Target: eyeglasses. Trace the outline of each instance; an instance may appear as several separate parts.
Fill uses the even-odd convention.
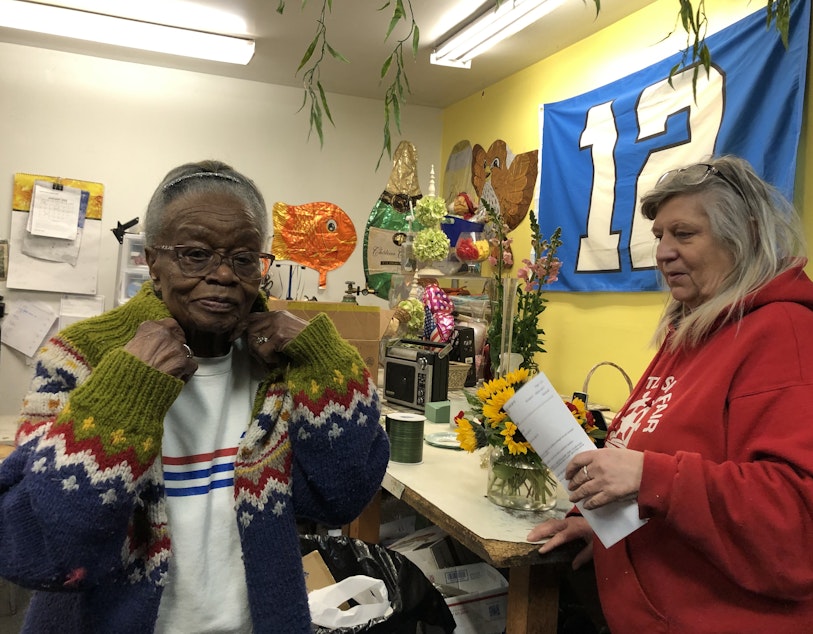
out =
[[[237,277],[246,282],[256,282],[262,280],[267,274],[275,258],[272,254],[249,251],[240,252],[230,255],[222,255],[214,251],[202,247],[182,245],[169,246],[164,244],[151,247],[158,250],[174,252],[178,267],[182,274],[189,277],[203,277],[220,267],[224,261],[228,262]]]
[[[735,183],[721,172],[716,166],[706,163],[700,163],[687,167],[670,170],[663,174],[657,181],[657,185],[661,185],[677,175],[685,172],[687,179],[684,184],[691,186],[700,184],[706,180],[710,175],[716,176],[732,188],[739,196],[745,200],[744,194],[741,188]],[[697,171],[697,176],[690,180],[693,171]]]

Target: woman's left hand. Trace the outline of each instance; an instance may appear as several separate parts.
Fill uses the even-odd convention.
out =
[[[612,447],[576,454],[567,466],[565,475],[570,493],[569,500],[575,503],[584,500],[584,508],[589,509],[597,508],[618,500],[633,498],[637,497],[642,477],[644,453],[638,451]]]
[[[307,321],[300,318],[287,311],[270,311],[262,313],[251,313],[247,318],[245,329],[250,352],[258,359],[270,367],[280,365],[283,361],[282,350],[292,340],[308,325]]]

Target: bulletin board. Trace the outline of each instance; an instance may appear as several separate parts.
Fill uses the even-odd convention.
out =
[[[14,289],[95,295],[97,291],[98,265],[102,232],[101,225],[104,191],[104,186],[98,183],[68,178],[19,173],[14,176],[12,203],[12,218],[9,243],[9,257],[7,287]],[[45,182],[68,188],[73,188],[87,192],[86,205],[83,209],[84,219],[78,253],[72,261],[56,261],[34,257],[24,252],[32,195],[36,182]]]

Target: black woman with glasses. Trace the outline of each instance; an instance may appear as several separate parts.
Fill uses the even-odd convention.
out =
[[[813,284],[802,269],[806,263],[800,222],[794,209],[743,160],[729,156],[668,172],[642,199],[642,214],[651,221],[656,244],[656,262],[670,295],[655,335],[659,350],[610,427],[605,448],[576,455],[568,466],[570,500],[596,510],[615,500],[635,499],[644,525],[607,550],[579,514],[542,523],[528,535],[531,542],[550,538],[539,550],[545,553],[570,540],[586,540],[587,546],[573,560],[576,568],[593,558],[602,607],[612,634],[665,632],[693,634],[731,632],[801,633],[813,630],[813,426],[808,419],[813,407]]]
[[[0,576],[34,590],[26,617],[24,632],[155,632],[308,633],[312,632],[296,520],[306,517],[335,527],[355,519],[380,487],[390,450],[379,421],[380,404],[374,384],[357,350],[341,338],[325,314],[306,322],[285,311],[268,311],[260,287],[274,257],[263,252],[269,225],[263,197],[251,180],[220,161],[185,164],[169,172],[150,199],[145,218],[145,245],[151,280],[125,304],[99,316],[72,325],[56,335],[39,352],[32,386],[23,403],[16,449],[0,466]]]

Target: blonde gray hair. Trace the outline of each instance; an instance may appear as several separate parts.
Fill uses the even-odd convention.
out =
[[[708,216],[713,237],[731,254],[734,263],[732,271],[723,281],[716,295],[690,311],[681,303],[670,296],[654,335],[657,343],[663,342],[671,327],[676,328],[670,342],[673,349],[683,346],[696,346],[725,323],[740,320],[748,306],[748,296],[764,286],[780,273],[804,262],[805,252],[804,234],[799,217],[792,204],[771,185],[760,178],[748,162],[733,156],[722,157],[672,172],[642,198],[642,216],[654,220],[663,204],[674,197],[684,195],[699,195],[705,212]],[[702,167],[706,166],[706,176],[702,177]]]

